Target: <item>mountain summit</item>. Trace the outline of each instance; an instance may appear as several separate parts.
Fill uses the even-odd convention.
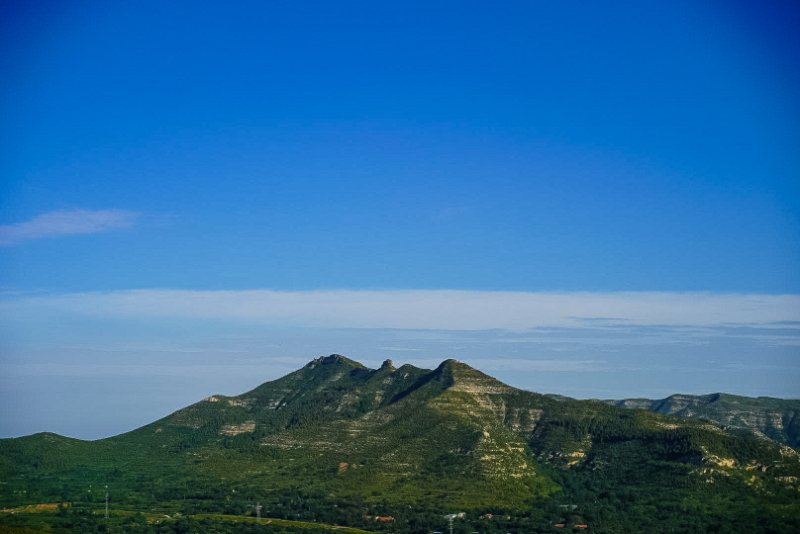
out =
[[[214,395],[132,432],[90,443],[49,434],[0,441],[0,503],[6,507],[57,500],[82,501],[88,485],[113,484],[129,503],[158,507],[180,500],[191,509],[230,511],[257,500],[284,515],[368,526],[367,516],[386,514],[406,521],[392,523],[395,532],[414,531],[423,519],[459,510],[479,514],[503,512],[510,524],[548,527],[576,509],[581,522],[592,518],[595,531],[621,532],[647,524],[656,529],[666,521],[682,532],[699,531],[733,521],[756,525],[768,516],[772,524],[793,525],[796,518],[800,461],[791,447],[745,430],[731,429],[704,419],[678,418],[646,410],[632,410],[602,402],[555,398],[514,388],[457,360],[447,359],[432,371],[404,364],[397,369],[390,359],[374,370],[336,353],[314,359],[296,371],[237,396]]]

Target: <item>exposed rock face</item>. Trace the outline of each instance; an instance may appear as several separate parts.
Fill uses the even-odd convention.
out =
[[[254,431],[256,425],[255,421],[249,421],[244,423],[238,424],[228,425],[224,425],[221,430],[220,433],[227,436],[233,436],[244,433],[250,433]]]

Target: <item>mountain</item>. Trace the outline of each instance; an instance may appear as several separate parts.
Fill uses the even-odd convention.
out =
[[[98,489],[108,486],[115,509],[184,517],[206,514],[252,515],[252,504],[262,502],[265,517],[343,524],[370,530],[420,532],[443,529],[443,514],[464,512],[453,528],[469,532],[553,532],[556,524],[582,532],[584,524],[593,532],[674,531],[685,532],[734,531],[762,532],[800,530],[800,459],[793,448],[746,430],[724,427],[707,420],[669,416],[650,410],[631,410],[603,402],[556,398],[516,389],[456,360],[447,360],[432,371],[386,361],[376,370],[339,355],[319,357],[293,373],[237,396],[214,395],[132,432],[96,441],[80,441],[48,433],[0,441],[0,507],[9,510],[36,503],[69,502],[72,510],[99,509]]]
[[[676,394],[661,400],[639,399],[629,399],[607,402],[620,407],[649,410],[663,414],[692,418],[704,418],[727,427],[745,428],[780,442],[786,443],[796,449],[800,446],[800,400],[789,400],[764,397],[753,398],[720,393],[705,395],[688,395]]]

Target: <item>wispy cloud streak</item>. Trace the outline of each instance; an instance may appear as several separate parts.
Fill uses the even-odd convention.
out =
[[[797,321],[800,317],[800,295],[789,295],[651,292],[588,292],[558,293],[433,290],[395,290],[373,291],[339,290],[299,291],[250,290],[232,291],[147,290],[83,293],[6,298],[0,301],[0,311],[13,315],[20,312],[52,312],[106,317],[190,320],[205,319],[283,325],[334,328],[384,328],[438,330],[526,330],[545,327],[599,327],[592,319],[613,317],[614,326],[628,328],[651,325],[668,326],[719,327],[729,325],[767,325],[783,321]]]
[[[139,215],[134,212],[114,209],[106,210],[61,210],[45,213],[27,221],[5,225],[0,225],[0,245],[12,245],[24,241],[61,236],[96,233],[131,226]]]

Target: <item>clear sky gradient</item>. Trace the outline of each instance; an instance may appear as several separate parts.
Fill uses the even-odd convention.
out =
[[[383,357],[431,366],[448,356],[463,359],[519,387],[586,397],[653,396],[723,390],[751,395],[800,396],[800,41],[800,10],[795,2],[257,2],[210,6],[195,2],[37,2],[6,2],[0,24],[0,351],[0,436],[48,430],[89,438],[121,432],[212,393],[236,393],[291,370],[320,353],[339,352],[378,366]]]

